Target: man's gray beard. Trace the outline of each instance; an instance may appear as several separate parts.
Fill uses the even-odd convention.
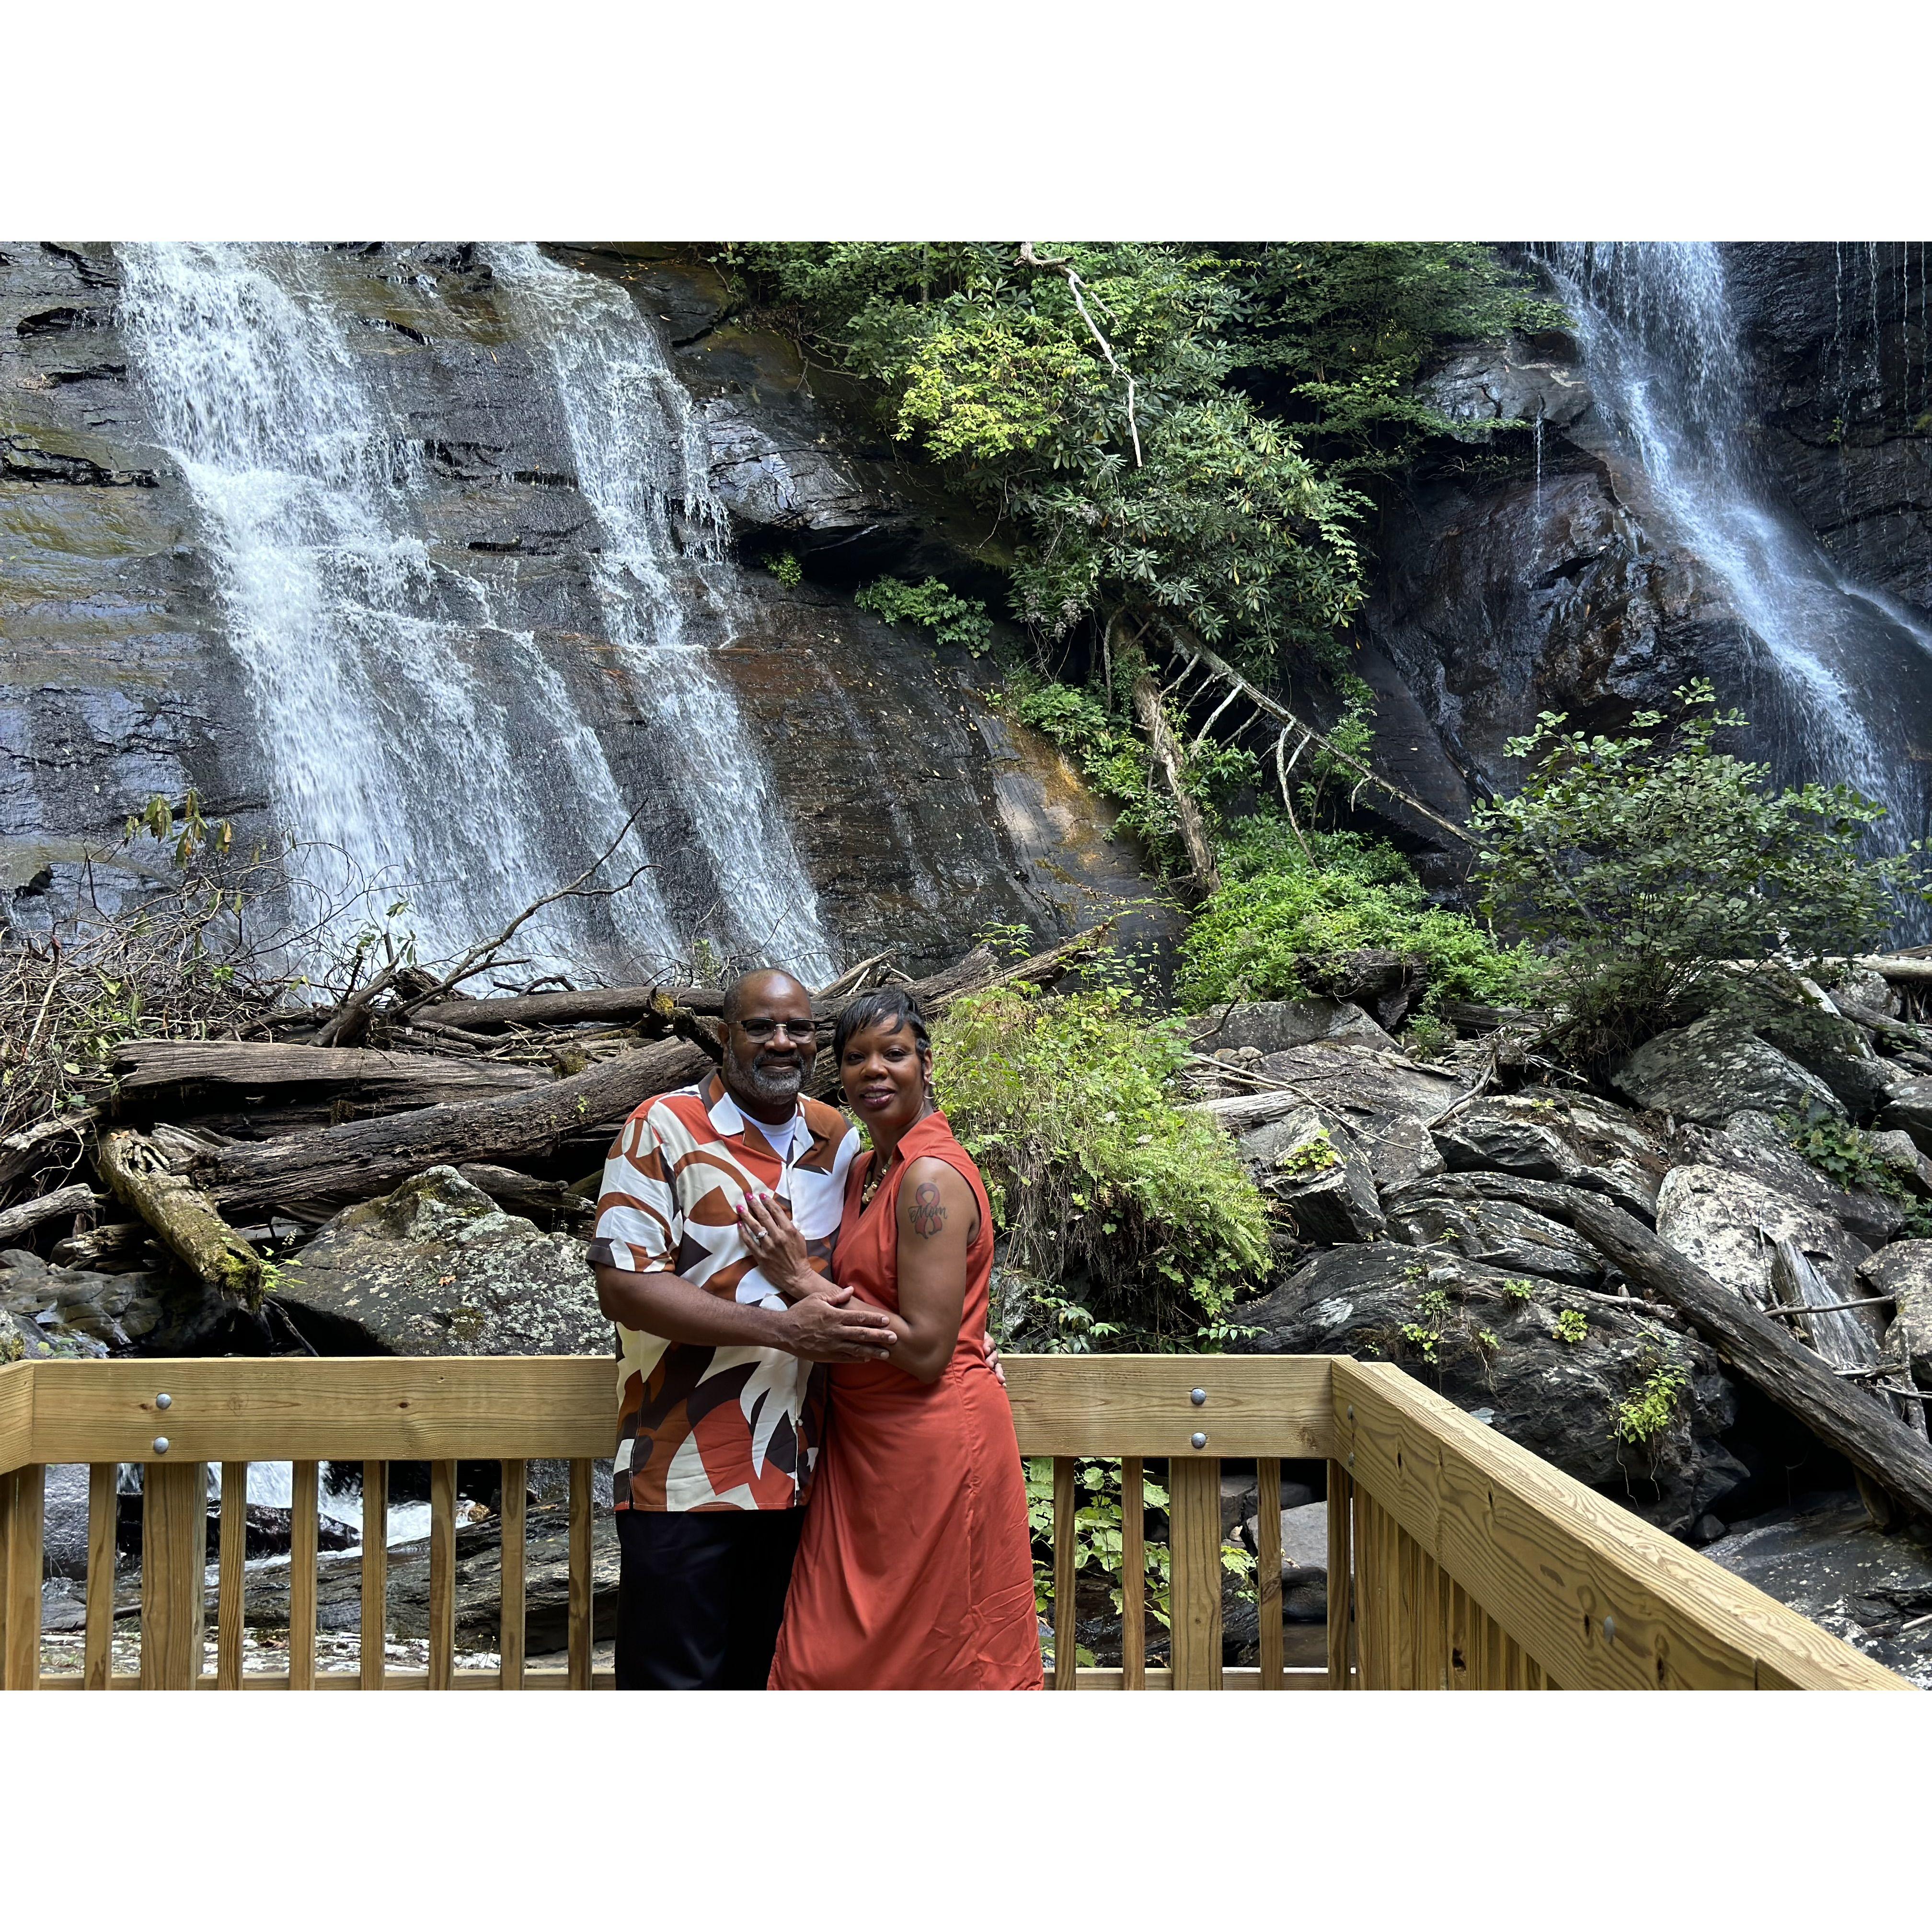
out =
[[[794,1102],[802,1086],[803,1066],[796,1061],[788,1066],[758,1066],[755,1062],[748,1064],[728,1050],[724,1058],[728,1084],[741,1088],[760,1102],[771,1106]]]

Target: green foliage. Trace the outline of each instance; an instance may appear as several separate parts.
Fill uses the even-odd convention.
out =
[[[1634,1391],[1618,1406],[1612,1418],[1615,1438],[1639,1446],[1664,1433],[1670,1425],[1680,1399],[1690,1384],[1689,1372],[1680,1363],[1666,1360],[1654,1368]]]
[[[983,602],[959,596],[938,578],[928,578],[916,586],[889,577],[880,578],[856,593],[855,602],[890,623],[908,622],[932,632],[940,644],[961,645],[976,657],[982,654],[993,644],[993,626]]]
[[[1522,790],[1474,814],[1485,913],[1554,952],[1556,993],[1567,1011],[1559,1042],[1586,1060],[1610,1055],[1737,994],[1744,982],[1727,963],[1858,952],[1880,938],[1900,892],[1924,897],[1919,844],[1896,857],[1867,859],[1860,844],[1883,811],[1844,786],[1773,791],[1766,766],[1740,761],[1716,749],[1715,734],[1744,723],[1740,714],[1719,711],[1712,686],[1701,681],[1679,689],[1674,721],[1652,711],[1635,715],[1631,735],[1616,738],[1564,730],[1562,714],[1544,713],[1535,730],[1508,748],[1531,766]]]
[[[1450,1311],[1450,1299],[1445,1290],[1438,1288],[1428,1291],[1420,1298],[1418,1305],[1418,1312],[1426,1318],[1439,1324],[1448,1319]]]
[[[770,560],[767,567],[780,583],[788,588],[794,588],[802,583],[803,577],[802,568],[796,556],[788,551]]]
[[[953,484],[982,498],[1016,532],[1013,607],[1027,625],[1048,638],[1128,603],[1168,614],[1251,666],[1271,667],[1297,650],[1339,664],[1335,634],[1366,594],[1360,535],[1366,499],[1350,478],[1380,475],[1432,437],[1469,434],[1414,400],[1408,388],[1428,355],[1449,339],[1497,334],[1522,318],[1517,281],[1483,247],[1430,244],[1208,248],[1180,244],[1047,243],[1029,265],[1014,244],[911,242],[739,245],[724,258],[769,320],[791,329],[812,352],[873,386],[881,421],[893,438],[948,468]]]
[[[1778,1124],[1796,1150],[1836,1186],[1846,1190],[1860,1189],[1886,1196],[1908,1208],[1907,1224],[1900,1232],[1910,1238],[1924,1238],[1932,1232],[1932,1212],[1897,1169],[1879,1152],[1873,1136],[1838,1118],[1815,1102],[1806,1116],[1790,1113],[1778,1115]]]
[[[190,788],[178,803],[159,794],[151,797],[142,812],[126,819],[124,836],[131,843],[144,832],[161,842],[172,841],[174,864],[184,870],[204,854],[224,855],[232,848],[232,827],[229,820],[208,821],[202,812],[198,793]]]
[[[1432,1364],[1437,1361],[1437,1346],[1442,1338],[1440,1331],[1417,1323],[1403,1324],[1399,1332],[1401,1340],[1417,1349],[1424,1361]]]
[[[1326,1126],[1316,1128],[1307,1138],[1278,1155],[1274,1164],[1278,1170],[1294,1178],[1305,1178],[1342,1164],[1342,1156],[1335,1148]]]
[[[1076,1582],[1080,1572],[1091,1570],[1108,1579],[1113,1609],[1118,1614],[1124,1607],[1121,1492],[1118,1463],[1084,1458],[1077,1464],[1074,1568]],[[1026,1474],[1030,1528],[1034,1544],[1036,1610],[1041,1617],[1050,1617],[1054,1595],[1052,1559],[1054,1479],[1052,1458],[1028,1458]],[[1167,1544],[1150,1538],[1144,1540],[1144,1600],[1162,1628],[1168,1628],[1170,1553]],[[1165,1510],[1168,1501],[1165,1486],[1143,1478],[1144,1505],[1149,1510]],[[1082,1652],[1078,1661],[1091,1664],[1092,1654]]]
[[[1480,1347],[1486,1355],[1493,1356],[1500,1352],[1502,1346],[1500,1338],[1491,1330],[1484,1328],[1478,1330],[1476,1339]]]
[[[1553,1338],[1564,1343],[1573,1346],[1581,1343],[1586,1337],[1588,1332],[1587,1316],[1581,1310],[1565,1307],[1558,1312],[1552,1331]]]
[[[1135,994],[1104,982],[1054,998],[1017,986],[997,987],[958,1001],[934,1030],[935,1088],[954,1127],[981,1168],[1012,1267],[1054,1282],[1084,1275],[1093,1284],[1085,1299],[1133,1346],[1173,1347],[1226,1312],[1271,1266],[1265,1207],[1230,1139],[1207,1118],[1177,1107],[1168,1090],[1189,1051],[1180,1022],[1149,1020]]]
[[[1349,955],[1366,948],[1389,949],[1426,970],[1430,1001],[1444,997],[1499,1003],[1516,998],[1529,979],[1530,962],[1522,952],[1500,950],[1469,918],[1432,906],[1404,857],[1386,842],[1347,832],[1308,832],[1312,863],[1284,819],[1264,814],[1243,821],[1222,853],[1222,884],[1196,920],[1184,945],[1176,996],[1192,1011],[1231,1000],[1304,998]]]
[[[1536,1292],[1534,1283],[1520,1278],[1513,1278],[1503,1282],[1501,1286],[1502,1293],[1510,1300],[1520,1305],[1526,1304],[1532,1301]]]

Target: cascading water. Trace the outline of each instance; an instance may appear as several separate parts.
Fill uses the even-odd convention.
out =
[[[124,250],[124,320],[130,351],[203,522],[232,650],[244,670],[279,824],[302,842],[302,874],[338,912],[322,936],[338,942],[404,892],[406,926],[426,957],[445,957],[503,927],[517,913],[584,868],[626,824],[614,779],[595,737],[577,718],[554,671],[513,638],[518,714],[543,728],[520,732],[479,656],[488,615],[482,586],[436,566],[410,523],[406,447],[369,390],[327,304],[304,285],[304,250],[145,244]],[[613,901],[547,908],[523,932],[529,950],[554,964],[611,945],[637,956],[668,956],[676,950],[669,920],[647,873]],[[612,859],[621,876],[646,862],[632,835]]]
[[[1720,694],[1742,701],[1783,780],[1847,783],[1888,808],[1876,842],[1892,850],[1928,831],[1924,757],[1932,748],[1932,634],[1889,599],[1847,580],[1777,494],[1751,444],[1751,396],[1717,248],[1709,244],[1568,244],[1536,250],[1576,319],[1598,410],[1644,475],[1668,533],[1715,574],[1762,655],[1752,689]]]
[[[711,493],[704,430],[653,328],[621,289],[551,261],[530,244],[488,251],[496,279],[548,354],[577,467],[578,487],[594,510],[607,541],[592,568],[608,638],[621,656],[634,698],[651,722],[653,748],[679,790],[718,884],[722,917],[733,950],[788,964],[812,980],[829,980],[836,969],[816,899],[761,753],[712,653],[729,638],[735,596],[723,545],[727,520]]]

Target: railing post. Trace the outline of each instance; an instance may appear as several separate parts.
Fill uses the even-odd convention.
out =
[[[526,1618],[525,1566],[527,1466],[524,1460],[506,1460],[502,1464],[500,1521],[501,1527],[500,1583],[500,1685],[502,1689],[520,1690],[524,1688]]]
[[[314,1460],[295,1462],[292,1466],[289,1648],[289,1680],[291,1690],[306,1690],[314,1688],[319,1528],[319,1464]]]
[[[1354,1591],[1352,1482],[1342,1462],[1331,1460],[1328,1466],[1328,1561],[1326,1606],[1328,1686],[1333,1690],[1351,1688],[1348,1649]]]
[[[428,1689],[450,1690],[454,1680],[455,1530],[454,1510],[458,1467],[454,1460],[439,1460],[431,1463],[431,1522],[430,1544]]]
[[[362,1572],[358,1652],[360,1688],[377,1690],[383,1689],[386,1670],[388,1498],[388,1466],[386,1461],[370,1460],[364,1462],[362,1525]]]
[[[1265,1690],[1282,1689],[1284,1661],[1280,1458],[1265,1457],[1257,1459],[1256,1579],[1260,1687]]]
[[[1122,1637],[1122,1689],[1139,1691],[1145,1688],[1144,1502],[1142,1458],[1123,1457],[1121,1468],[1123,1634]]]
[[[83,1687],[89,1690],[111,1689],[112,1678],[112,1636],[118,1506],[118,1465],[110,1462],[89,1466],[88,1513],[88,1555],[86,1594]]]
[[[1222,1582],[1219,1458],[1197,1455],[1172,1459],[1169,1466],[1171,1650],[1173,1688],[1220,1690],[1222,1687]]]
[[[0,1504],[5,1515],[5,1556],[4,1684],[8,1690],[34,1690],[39,1688],[41,1627],[44,1468],[37,1463],[0,1475]]]
[[[593,1684],[592,1496],[595,1464],[591,1459],[572,1459],[570,1467],[568,1514],[568,1688],[587,1691]]]
[[[199,1681],[203,1660],[207,1504],[206,1465],[185,1462],[144,1464],[140,1681],[142,1689],[192,1690]]]
[[[1077,1511],[1076,1461],[1070,1456],[1054,1458],[1053,1532],[1053,1604],[1054,1665],[1052,1688],[1058,1691],[1077,1689],[1077,1550],[1076,1538]]]
[[[218,1603],[218,1688],[226,1690],[242,1689],[244,1663],[244,1598],[248,1462],[230,1460],[222,1463]]]

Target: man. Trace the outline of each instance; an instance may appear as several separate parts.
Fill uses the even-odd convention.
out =
[[[616,1672],[619,1688],[763,1688],[771,1664],[824,1408],[819,1363],[883,1360],[896,1342],[885,1316],[832,1287],[788,1303],[759,1273],[740,1234],[736,1207],[753,1190],[777,1196],[807,1238],[814,1270],[826,1274],[857,1135],[836,1108],[800,1096],[816,1046],[808,991],[790,974],[767,969],[745,975],[726,992],[721,1070],[700,1084],[646,1102],[626,1122],[605,1168],[591,1254],[602,1309],[619,1327],[620,1431],[614,1484],[621,1558]]]

